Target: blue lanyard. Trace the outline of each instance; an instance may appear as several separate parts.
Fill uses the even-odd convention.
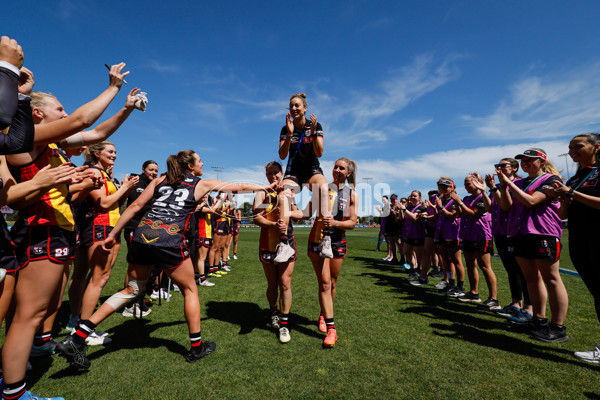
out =
[[[573,189],[574,191],[578,189],[584,182],[586,182],[589,177],[598,170],[599,167],[595,167],[579,184],[575,187]]]

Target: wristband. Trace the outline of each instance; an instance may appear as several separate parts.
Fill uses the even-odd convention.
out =
[[[572,187],[565,195],[567,198],[572,199],[574,195],[574,190]]]
[[[496,187],[492,188],[489,190],[491,194],[492,193],[498,191],[498,189],[499,188]]]

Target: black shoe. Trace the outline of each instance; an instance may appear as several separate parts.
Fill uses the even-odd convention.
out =
[[[90,367],[91,363],[86,356],[86,344],[79,344],[74,341],[72,335],[67,336],[67,337],[57,344],[56,348],[56,352],[60,355],[67,359],[68,362],[73,366],[80,368],[87,369]]]
[[[566,334],[566,327],[563,325],[559,325],[551,323],[546,326],[540,330],[534,331],[532,333],[533,337],[539,340],[546,342],[552,343],[565,342],[569,341],[569,338]]]
[[[191,349],[186,356],[186,361],[190,363],[194,362],[210,354],[215,351],[216,347],[216,343],[212,342],[204,342],[203,340],[200,350]]]

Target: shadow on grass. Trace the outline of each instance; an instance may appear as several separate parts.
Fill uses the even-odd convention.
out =
[[[596,400],[600,400],[600,394],[593,393],[589,392],[584,392],[583,394],[589,399]]]
[[[432,319],[439,322],[430,324],[433,334],[442,337],[457,339],[496,349],[529,357],[545,359],[552,362],[572,364],[597,371],[598,367],[574,359],[571,351],[559,347],[555,344],[542,345],[541,342],[520,339],[507,334],[491,332],[495,330],[505,331],[529,336],[531,330],[527,327],[508,323],[505,318],[477,308],[477,303],[465,303],[442,294],[431,285],[418,287],[411,285],[405,276],[387,275],[379,273],[370,272],[359,275],[373,278],[377,280],[375,284],[390,287],[392,291],[404,294],[402,300],[408,302],[399,312],[404,313],[417,314],[422,317]]]
[[[185,324],[185,321],[174,321],[158,323],[154,323],[149,319],[128,319],[123,323],[112,328],[107,331],[111,334],[112,342],[108,345],[88,355],[88,359],[92,362],[93,369],[93,360],[99,358],[108,353],[121,350],[147,348],[156,348],[163,347],[172,352],[184,356],[188,353],[188,348],[170,339],[150,337],[151,332],[164,327],[170,327],[181,324]],[[85,372],[70,366],[48,377],[51,379],[60,379],[69,376],[81,375]],[[47,368],[33,369],[28,376],[28,380],[33,384],[43,376],[50,366],[49,362]],[[53,357],[53,359],[63,363],[66,361],[61,357]]]
[[[358,256],[355,257],[349,256],[349,259],[357,262],[362,264],[368,268],[374,268],[382,271],[397,272],[405,272],[399,263],[392,263],[383,261],[378,258],[370,258]]]
[[[270,327],[269,309],[261,309],[257,304],[248,302],[225,302],[209,301],[204,308],[205,319],[214,319],[236,325],[240,326],[239,335],[250,334],[255,329],[260,329],[274,332],[277,336],[279,334]],[[321,338],[321,334],[315,331],[316,321],[290,312],[290,326],[294,331],[309,336]]]

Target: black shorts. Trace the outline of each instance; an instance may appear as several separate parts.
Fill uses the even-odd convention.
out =
[[[14,245],[12,243],[2,243],[0,251],[0,268],[4,268],[8,272],[13,272],[19,270],[19,264],[17,261],[15,249]]]
[[[283,180],[290,180],[297,184],[298,186],[302,187],[302,185],[308,182],[312,176],[317,175],[323,175],[323,170],[319,167],[311,169],[310,171],[298,171],[292,170],[288,175],[284,176]]]
[[[493,240],[484,240],[476,241],[464,240],[462,248],[464,252],[472,253],[477,252],[482,252],[485,254],[493,254]]]
[[[230,227],[228,222],[226,221],[217,221],[216,227],[215,230],[215,234],[222,236],[224,236],[230,234]]]
[[[334,259],[342,259],[346,257],[347,251],[347,245],[346,240],[340,242],[332,241],[331,245]],[[318,254],[320,253],[319,248],[319,243],[315,243],[310,241],[308,243],[308,253],[313,253]]]
[[[546,259],[554,261],[559,260],[561,249],[561,244],[559,239],[553,236],[545,235],[536,235],[530,234],[526,235],[518,234],[516,236],[508,238],[508,251],[516,257],[520,257],[528,259]]]
[[[277,253],[259,249],[259,258],[261,262],[269,264],[274,264],[274,257],[275,259]],[[294,262],[297,258],[297,251],[296,247],[295,242],[290,243],[288,242],[292,247],[295,251],[294,255],[287,260],[287,262]]]
[[[459,239],[439,239],[438,244],[444,247],[451,249],[460,249],[462,244]]]
[[[212,248],[213,244],[213,242],[212,238],[208,238],[198,237],[195,243],[196,247],[197,248],[204,247],[208,248]]]
[[[419,239],[407,238],[403,241],[407,244],[412,246],[419,247],[424,246],[424,239]]]
[[[105,225],[96,225],[90,224],[84,227],[83,227],[79,236],[81,246],[86,248],[92,246],[96,242],[105,240],[110,233],[113,229],[113,227]],[[120,243],[120,234],[117,242]]]
[[[175,247],[166,247],[152,246],[134,241],[132,242],[127,255],[127,262],[132,264],[141,265],[151,265],[161,269],[174,269],[180,266],[184,261],[190,257],[190,250],[185,246]]]
[[[436,228],[437,227],[433,226],[426,225],[425,230],[425,237],[429,238],[433,238],[435,236],[435,232]]]
[[[239,223],[234,223],[231,228],[231,233],[235,235],[238,234],[239,234],[240,228]]]
[[[19,268],[23,268],[31,261],[35,261],[48,259],[56,263],[63,264],[75,257],[76,241],[76,233],[56,226],[28,226],[16,223],[10,231],[13,243],[16,245],[16,255]]]

